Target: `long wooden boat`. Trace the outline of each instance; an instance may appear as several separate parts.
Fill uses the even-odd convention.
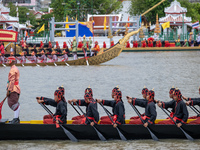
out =
[[[16,66],[47,66],[64,65],[87,65],[86,61],[88,61],[89,65],[97,65],[108,61],[118,56],[122,51],[127,40],[133,35],[138,33],[142,28],[141,28],[136,31],[131,32],[129,33],[122,39],[116,44],[112,47],[99,53],[97,56],[90,57],[78,59],[77,60],[73,60],[65,62],[60,62],[52,63],[54,62],[46,63],[26,63],[22,65],[23,64],[16,64]],[[1,63],[0,66],[3,66]]]
[[[19,124],[9,124],[5,122],[5,118],[0,121],[0,140],[70,140],[65,134],[62,128],[56,128],[56,124],[42,124],[42,121],[23,121]],[[154,134],[160,139],[186,139],[186,138],[182,131],[175,125],[160,125],[157,124],[149,126],[149,127]],[[118,125],[119,129],[122,133],[128,140],[143,139],[151,139],[151,136],[148,130],[142,125],[135,125],[125,124],[123,125]],[[67,124],[62,126],[72,133],[78,140],[99,140],[98,136],[95,130],[89,125],[79,125]],[[119,140],[120,138],[118,133],[116,129],[111,125],[96,125],[97,130],[108,140]],[[195,139],[200,139],[200,125],[192,125],[188,124],[181,127],[191,136]]]

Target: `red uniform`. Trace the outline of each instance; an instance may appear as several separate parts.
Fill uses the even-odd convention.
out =
[[[129,41],[127,41],[126,48],[130,48],[130,44]]]
[[[136,41],[134,42],[133,43],[133,47],[136,48],[138,47],[138,42]]]
[[[111,46],[110,47],[114,46],[114,41],[111,41]]]
[[[146,47],[146,42],[144,41],[142,41],[142,47]]]
[[[104,40],[103,44],[103,48],[106,48],[106,44]]]

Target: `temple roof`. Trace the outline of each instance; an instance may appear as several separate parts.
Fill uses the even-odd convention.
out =
[[[0,22],[18,22],[18,18],[16,17],[9,16],[8,14],[0,14]]]
[[[168,13],[165,17],[159,18],[159,22],[161,23],[170,21],[171,22],[183,22],[183,18],[181,17],[183,17],[181,13],[181,15],[176,15],[176,16],[169,14]],[[192,21],[191,17],[188,17],[184,16],[184,23],[190,23]]]
[[[3,5],[0,1],[0,14],[9,14],[10,10],[10,8],[3,6]]]
[[[180,3],[176,0],[174,1],[173,1],[169,7],[165,8],[164,12],[167,14],[172,13],[184,13],[182,12],[186,13],[187,12],[187,8],[181,7]]]

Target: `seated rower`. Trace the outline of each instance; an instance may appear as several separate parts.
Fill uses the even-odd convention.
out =
[[[127,41],[126,46],[126,48],[130,48],[130,45],[129,41]]]
[[[144,99],[139,99],[137,100],[142,100],[147,101],[146,96],[147,98],[147,94],[149,90],[144,86],[144,88],[142,90],[142,95]],[[139,119],[139,116],[133,116],[135,117],[131,117],[130,119]],[[146,114],[144,113],[142,114],[140,115],[143,116]]]
[[[74,106],[75,105],[77,104],[75,103],[76,101],[79,106],[86,106],[86,114],[87,118],[91,121],[90,122],[87,120],[85,116],[83,117],[85,118],[80,119],[79,122],[75,121],[74,120],[73,124],[83,124],[88,125],[89,123],[92,127],[94,124],[98,124],[99,118],[99,114],[97,110],[97,104],[91,96],[91,94],[89,92],[89,91],[85,93],[84,100],[78,100],[76,99],[70,100],[67,102],[71,104],[73,101]]]
[[[55,120],[49,115],[45,115],[43,121],[44,124],[56,124],[54,123],[62,124],[66,124],[67,109],[67,105],[65,101],[62,98],[62,94],[60,90],[56,90],[54,93],[54,100],[49,98],[43,97],[38,97],[36,98],[38,102],[39,103],[43,103],[47,105],[52,105],[50,106],[56,107],[56,111],[55,114],[52,115],[55,116],[56,120]]]
[[[63,42],[63,50],[65,50],[66,54],[69,55],[70,53],[69,49],[66,43],[67,42]]]
[[[47,57],[52,60],[48,61],[50,62],[57,62],[58,60],[58,58],[55,51],[54,51],[51,53],[52,54]]]
[[[0,64],[5,64],[6,63],[5,58],[6,57],[2,56],[1,52],[0,54]]]
[[[93,57],[93,53],[95,57],[100,50],[100,48],[97,41],[95,41],[94,51],[93,49],[92,51],[92,55]]]
[[[176,39],[176,47],[181,47],[180,39],[178,39],[178,42]]]
[[[112,123],[109,117],[109,116],[102,116],[100,119],[100,124],[111,124]],[[114,99],[114,93],[119,89],[117,85],[116,87],[113,88],[111,95],[112,98]],[[114,113],[114,106],[112,109],[112,113]],[[112,114],[109,115],[112,116],[114,115]],[[113,100],[109,100],[112,101],[113,101]],[[116,102],[115,103],[116,105]]]
[[[144,40],[140,43],[142,43],[142,46],[140,46],[145,48],[146,46],[146,41]]]
[[[48,48],[46,50],[48,51],[47,54],[51,54],[52,52],[52,45],[51,41],[49,41]]]
[[[63,50],[62,54],[63,52],[63,55],[58,57],[58,58],[62,59],[62,62],[64,62],[68,61],[68,55],[67,55],[65,50]]]
[[[183,125],[181,124],[186,124],[188,117],[188,111],[186,105],[183,101],[182,99],[182,95],[179,89],[176,88],[173,93],[173,99],[175,100],[175,104],[173,103],[172,103],[167,107],[172,108],[176,109],[175,110],[173,117],[172,117],[175,122],[177,123],[177,127],[179,127]],[[170,119],[168,119],[166,120],[158,123],[161,124],[174,124],[174,122]],[[164,107],[162,108],[166,107],[165,102],[164,106],[160,101],[158,104],[159,107]]]
[[[109,47],[113,47],[114,45],[114,41],[111,41],[111,46]]]
[[[115,93],[114,91],[114,100],[110,101],[111,100],[104,100],[98,99],[97,101],[98,103],[102,103],[104,105],[109,106],[113,108],[113,116],[111,116],[112,119],[114,123],[113,126],[114,128],[118,126],[117,125],[125,124],[125,111],[124,104],[122,100],[122,91],[121,93],[120,89],[117,89]],[[107,120],[107,124],[112,124],[112,123],[111,119],[109,123]],[[105,124],[105,123],[101,121],[100,125],[101,124]]]
[[[36,57],[34,52],[31,53],[32,56],[27,56],[27,58],[30,62],[31,60],[31,63],[37,63],[37,57]]]
[[[22,56],[16,57],[19,61],[19,63],[23,64],[26,63],[26,56],[25,58],[24,53],[23,51],[20,55]]]
[[[176,88],[172,87],[169,92],[169,97],[173,99],[172,100],[168,102],[164,102],[155,100],[158,106],[160,107],[162,104],[162,107],[166,109],[171,108],[172,108],[172,110],[170,114],[170,117],[173,117],[175,112],[176,102],[173,98],[173,93],[175,89]],[[161,121],[159,122],[158,123],[158,124],[162,124],[162,121]],[[168,116],[166,119],[170,119]]]
[[[33,46],[33,49],[30,50],[33,51],[36,55],[37,57],[37,52],[36,45]]]
[[[104,40],[103,44],[103,48],[106,48],[106,44]]]
[[[60,48],[60,46],[59,46],[55,49],[56,53],[57,54],[61,54],[62,52]]]
[[[183,99],[189,101],[185,103],[187,104],[185,105],[191,105],[192,106],[200,104],[197,102],[200,102],[200,98],[190,98],[183,96],[182,97]],[[199,117],[199,115],[195,116],[194,116],[187,118],[190,119],[195,119]],[[200,93],[200,86],[199,88],[199,95]],[[190,101],[191,101],[191,102],[190,103]]]
[[[40,61],[40,63],[46,63],[47,62],[47,58],[43,50],[39,53],[41,53],[41,57],[38,56],[38,58]]]
[[[154,98],[155,94],[154,90],[150,90],[147,95],[147,100],[149,101],[144,101],[144,100],[142,101],[135,98],[132,98],[128,96],[127,95],[128,103],[132,103],[134,107],[136,105],[137,105],[141,107],[144,107],[145,109],[145,115],[140,117],[143,119],[144,123],[144,127],[148,127],[146,126],[154,124],[155,121],[157,116],[156,107],[154,102]],[[136,119],[129,122],[129,124],[143,124],[140,118],[138,119]]]
[[[74,120],[78,120],[80,121],[74,121],[74,124],[80,124],[81,120],[80,119],[84,118],[86,116],[82,115],[78,115],[80,116],[76,116],[71,119]],[[91,88],[90,89],[90,85],[89,87],[85,89],[85,95],[88,91],[93,99],[93,92]]]

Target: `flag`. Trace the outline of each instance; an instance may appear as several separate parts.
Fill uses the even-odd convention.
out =
[[[13,30],[13,26],[11,25],[6,28],[8,30]]]
[[[65,28],[69,28],[69,24],[65,24]],[[66,22],[68,22],[68,16],[66,16]],[[68,32],[70,31],[68,30],[67,30]]]
[[[43,24],[43,26],[39,29],[37,33],[38,33],[45,30],[45,24]]]
[[[127,26],[130,27],[130,24],[128,22]],[[128,17],[128,21],[131,21],[129,19],[129,15]]]
[[[163,29],[171,27],[170,26],[170,22],[169,21],[164,23],[163,22],[162,27]]]
[[[199,28],[199,21],[194,22],[196,23],[192,23],[192,27],[193,29],[198,28]]]
[[[106,17],[105,15],[104,22],[104,32],[106,29]]]

